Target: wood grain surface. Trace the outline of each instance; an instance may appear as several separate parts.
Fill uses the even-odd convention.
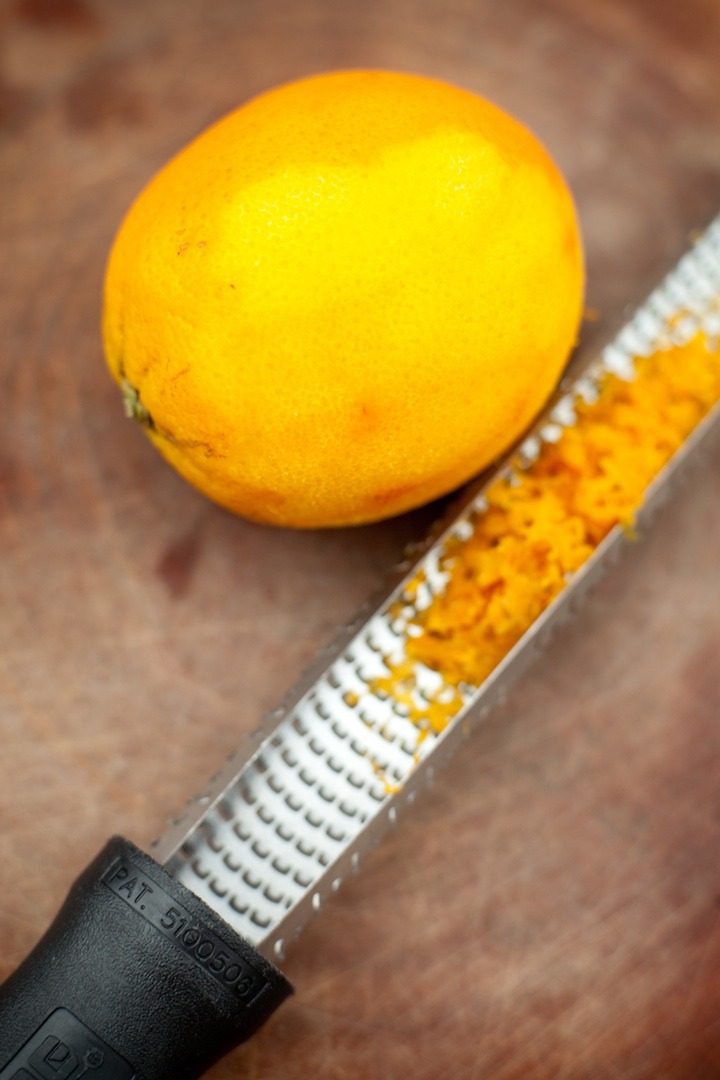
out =
[[[720,210],[720,5],[714,0],[364,0],[268,0],[12,0],[1,5],[0,294],[0,977],[7,977],[41,934],[74,876],[113,831],[146,845],[364,599],[408,541],[421,535],[438,506],[368,529],[300,534],[256,528],[210,505],[171,472],[123,411],[103,364],[98,329],[103,261],[123,211],[149,176],[195,133],[248,96],[281,80],[335,67],[384,66],[444,77],[491,97],[532,126],[552,150],[575,190],[586,237],[590,304],[602,314],[586,335],[596,335],[653,282],[692,229]],[[299,991],[258,1037],[212,1070],[214,1080],[384,1079],[391,1080],[707,1080],[720,1076],[720,456],[716,449],[524,681],[502,714],[491,716],[436,785],[294,948],[285,967]]]

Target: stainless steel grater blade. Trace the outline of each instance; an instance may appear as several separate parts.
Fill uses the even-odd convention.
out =
[[[407,642],[407,621],[396,614],[399,599],[407,617],[422,610],[444,588],[443,555],[448,545],[467,542],[484,507],[484,492],[490,483],[533,462],[544,442],[552,442],[575,421],[574,404],[578,397],[588,399],[606,372],[632,378],[634,358],[691,338],[700,329],[716,341],[720,334],[720,216],[600,355],[575,363],[572,381],[563,386],[517,450],[466,496],[460,509],[426,549],[400,571],[388,593],[374,611],[361,615],[321,659],[284,705],[270,716],[265,727],[234,755],[154,847],[154,855],[171,873],[269,958],[282,956],[285,948],[385,830],[394,823],[473,725],[506,696],[508,687],[532,659],[551,633],[629,540],[618,525],[480,687],[461,687],[462,708],[441,734],[421,733],[402,706],[373,692],[373,680],[387,673],[387,660],[402,660]],[[720,426],[720,404],[709,413],[649,487],[637,521],[642,524],[693,452]],[[416,672],[420,696],[455,692],[437,672],[417,667]],[[409,597],[405,589],[421,570],[424,583]]]

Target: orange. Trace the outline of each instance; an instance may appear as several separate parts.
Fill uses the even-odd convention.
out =
[[[138,197],[115,238],[106,277],[103,329],[108,365],[123,388],[127,410],[142,422],[156,447],[191,483],[231,510],[255,520],[299,527],[335,526],[376,520],[421,504],[460,485],[512,444],[549,397],[576,338],[584,286],[581,246],[573,202],[562,176],[536,138],[505,112],[474,94],[428,78],[380,71],[347,71],[308,78],[267,92],[213,125],[170,162]]]

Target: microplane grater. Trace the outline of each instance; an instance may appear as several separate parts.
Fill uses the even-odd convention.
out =
[[[468,490],[455,514],[404,565],[378,605],[360,614],[244,748],[238,751],[155,845],[153,858],[120,836],[112,839],[76,881],[53,924],[24,963],[0,989],[0,1080],[73,1079],[91,1073],[96,1080],[196,1080],[214,1061],[254,1033],[293,989],[273,962],[388,826],[394,824],[477,721],[504,699],[509,686],[629,540],[624,528],[615,527],[486,679],[478,686],[446,684],[438,672],[415,665],[417,704],[460,693],[461,707],[441,733],[421,732],[404,703],[375,691],[376,681],[405,659],[414,621],[446,586],[445,553],[456,554],[470,539],[487,506],[486,491],[499,480],[513,481],[576,421],[578,401],[593,402],[608,372],[631,381],[636,358],[689,340],[700,331],[720,348],[720,216],[598,357],[573,361],[573,372],[523,441],[495,471]],[[647,489],[636,520],[642,525],[696,451],[720,428],[720,402],[702,420]]]
[[[447,543],[467,541],[484,506],[484,490],[500,476],[534,461],[543,442],[558,440],[563,427],[574,424],[576,398],[591,399],[606,371],[631,379],[634,359],[669,344],[685,342],[702,328],[710,339],[720,336],[720,220],[719,216],[606,348],[576,373],[570,386],[563,387],[511,457],[466,498],[464,506],[398,580],[374,612],[359,619],[271,719],[254,744],[232,756],[203,793],[157,843],[153,853],[175,875],[266,955],[281,957],[286,946],[384,830],[415,797],[419,785],[431,781],[439,763],[448,757],[471,725],[499,701],[565,613],[597,578],[611,556],[628,542],[625,531],[618,525],[480,687],[461,688],[463,707],[441,734],[422,733],[391,696],[384,700],[371,690],[372,681],[388,673],[385,661],[402,659],[408,631],[393,613],[400,597],[410,619],[441,591],[447,578],[440,568]],[[670,479],[718,420],[715,407],[653,483],[637,521],[641,523]],[[417,665],[419,692],[443,693],[442,675]],[[411,599],[403,594],[420,570],[425,578]]]

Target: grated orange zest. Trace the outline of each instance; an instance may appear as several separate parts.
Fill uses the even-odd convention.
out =
[[[404,659],[398,663],[387,661],[389,675],[376,679],[372,689],[395,700],[422,730],[440,732],[463,706],[463,690],[478,688],[589,558],[615,525],[631,530],[646,489],[701,420],[720,399],[720,368],[717,345],[700,333],[690,341],[635,360],[635,376],[629,381],[608,373],[602,379],[595,402],[575,401],[576,423],[564,429],[557,443],[544,443],[534,464],[497,479],[486,492],[487,507],[476,519],[472,536],[466,541],[450,541],[439,565],[449,576],[444,590],[421,612],[410,616]],[[442,687],[435,697],[417,694],[416,664],[420,663],[442,675]],[[406,603],[414,596],[423,573],[406,590]]]

